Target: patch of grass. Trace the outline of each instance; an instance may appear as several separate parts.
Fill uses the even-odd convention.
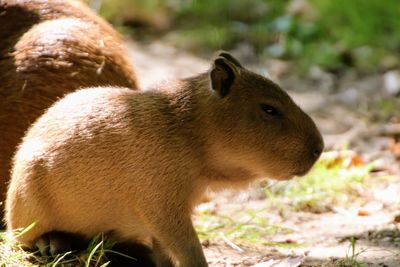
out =
[[[113,243],[106,240],[102,234],[96,237],[91,241],[86,250],[79,253],[69,252],[52,257],[48,256],[38,256],[37,252],[29,252],[24,250],[13,242],[6,232],[0,232],[0,267],[28,267],[45,266],[49,267],[66,266],[98,267],[105,267],[110,263],[105,256],[105,252],[114,252],[111,250]]]
[[[264,210],[245,209],[247,210],[243,210],[225,211],[216,215],[212,212],[206,211],[201,212],[195,219],[195,226],[200,239],[203,240],[213,240],[220,239],[225,237],[234,242],[240,244],[254,244],[271,246],[292,247],[298,246],[295,244],[283,243],[269,241],[268,237],[278,233],[291,233],[293,230],[277,225],[273,224],[266,218],[258,215]]]
[[[334,206],[351,203],[356,200],[363,193],[366,188],[364,182],[370,177],[370,173],[373,168],[373,164],[364,164],[360,158],[353,153],[344,151],[342,152],[335,152],[325,153],[322,157],[316,164],[311,172],[304,177],[297,178],[286,182],[272,182],[271,185],[265,188],[265,192],[272,202],[278,205],[283,205],[286,209],[288,205],[296,210],[308,210],[316,212],[321,212],[329,210]]]
[[[358,259],[358,258],[363,251],[364,250],[358,251],[356,251],[356,240],[353,236],[350,240],[349,253],[347,253],[346,258],[337,260],[334,261],[332,267],[365,267],[366,265],[365,263],[359,260]]]
[[[20,247],[13,245],[10,238],[6,232],[0,232],[0,266],[5,267],[12,266],[16,266],[31,267],[38,266],[32,262],[36,260],[36,258],[34,255],[23,250]]]
[[[350,252],[351,253],[347,254],[346,258],[343,263],[345,267],[346,266],[363,267],[366,265],[362,262],[358,261],[358,259],[357,259],[362,252],[363,251],[360,251],[356,252],[356,240],[353,236],[350,241],[351,242],[350,247]]]

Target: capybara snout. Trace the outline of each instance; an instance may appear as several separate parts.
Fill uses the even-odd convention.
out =
[[[215,124],[219,126],[209,133],[219,140],[212,145],[218,144],[220,151],[226,151],[220,158],[225,158],[225,162],[231,161],[245,170],[249,166],[256,166],[253,174],[260,177],[268,177],[283,180],[289,179],[296,175],[304,174],[311,168],[322,152],[324,146],[322,137],[314,122],[289,96],[279,85],[264,77],[255,74],[242,67],[236,66],[237,75],[234,80],[226,101],[217,109],[218,114],[215,118]]]

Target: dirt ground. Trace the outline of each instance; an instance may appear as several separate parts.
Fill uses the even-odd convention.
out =
[[[311,72],[308,79],[304,80],[292,75],[287,75],[291,66],[286,63],[277,61],[265,62],[246,61],[245,52],[237,51],[236,55],[245,60],[244,64],[261,73],[268,73],[273,77],[294,97],[295,101],[315,119],[324,136],[327,150],[341,149],[345,146],[359,154],[367,161],[379,160],[387,173],[398,177],[392,182],[379,186],[369,198],[368,203],[362,207],[356,205],[349,207],[335,207],[329,212],[317,213],[288,211],[282,216],[282,212],[273,208],[257,215],[267,217],[270,221],[293,230],[290,234],[279,234],[269,238],[271,242],[283,242],[301,244],[295,248],[284,248],[277,246],[245,246],[237,245],[223,237],[205,241],[203,245],[209,263],[211,267],[234,266],[255,266],[259,267],[276,266],[352,266],[339,261],[352,253],[349,249],[351,237],[356,239],[355,253],[359,253],[357,260],[366,264],[361,266],[379,266],[396,267],[400,266],[400,223],[394,223],[396,216],[400,215],[400,164],[389,150],[390,139],[386,132],[385,124],[380,120],[371,118],[369,111],[376,101],[390,97],[385,87],[385,81],[382,74],[364,76],[351,71],[341,74],[340,79],[315,67]],[[162,43],[140,44],[128,42],[129,53],[136,68],[143,87],[164,79],[190,76],[207,70],[209,65],[206,59],[178,51]],[[259,188],[255,186],[243,192],[229,192],[215,196],[212,200],[216,212],[231,207],[247,208],[262,205],[265,199],[257,197]],[[368,209],[366,214],[360,214],[360,209]]]

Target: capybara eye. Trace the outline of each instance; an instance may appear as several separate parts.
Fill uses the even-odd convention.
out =
[[[260,104],[261,109],[266,113],[271,116],[275,116],[279,115],[279,113],[277,109],[269,105],[265,104]]]

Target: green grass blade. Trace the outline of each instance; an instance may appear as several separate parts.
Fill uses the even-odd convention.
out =
[[[67,256],[73,252],[68,252],[58,258],[51,266],[53,267],[57,267],[57,263],[58,264]]]
[[[90,263],[94,255],[98,249],[102,246],[103,242],[102,240],[100,243],[96,245],[90,253],[85,264],[85,267],[89,267],[90,265]]]

